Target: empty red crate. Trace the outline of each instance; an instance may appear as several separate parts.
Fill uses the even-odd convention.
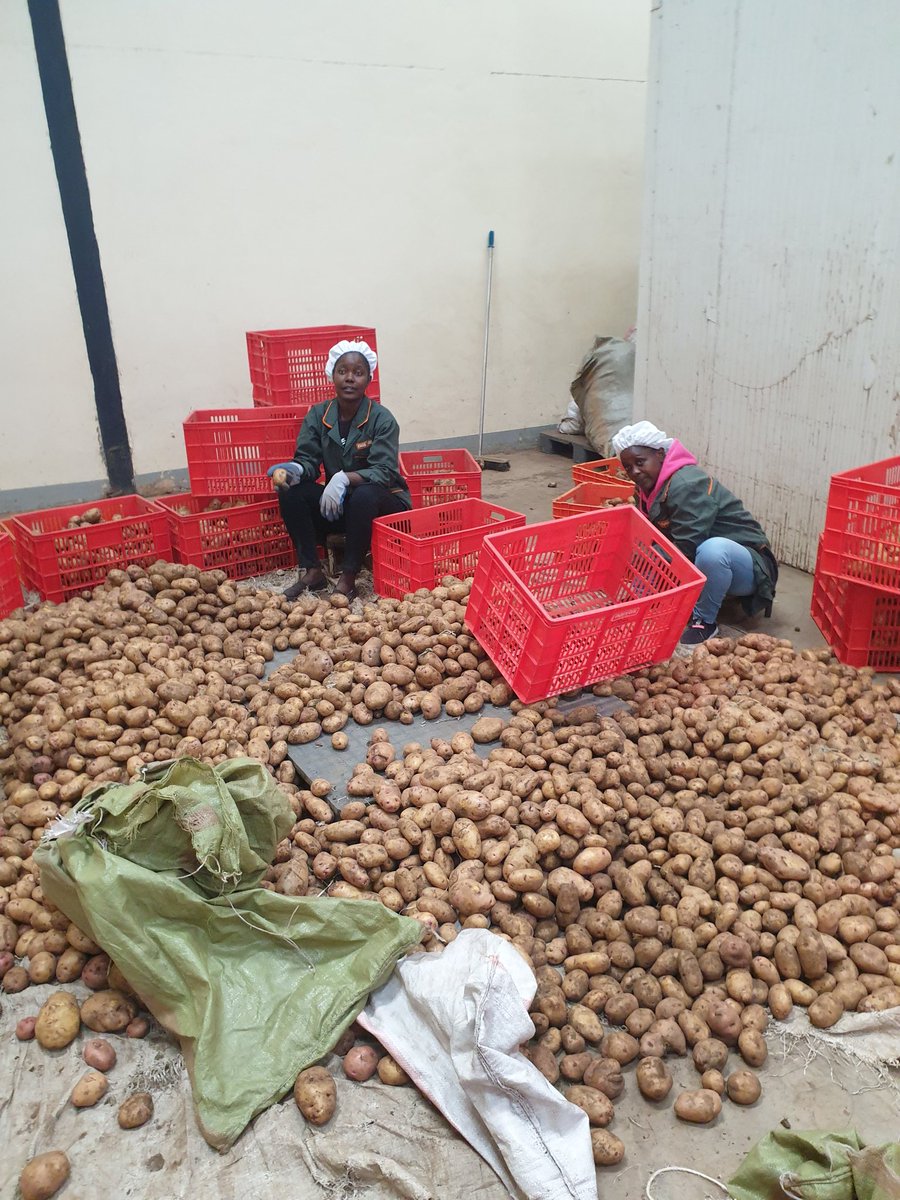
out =
[[[574,484],[604,482],[615,486],[617,492],[629,497],[633,492],[633,485],[625,473],[618,458],[614,457],[576,464],[572,465],[572,478]]]
[[[258,496],[270,490],[272,485],[265,472],[274,464],[292,459],[303,417],[295,407],[197,410],[184,421],[183,426],[192,494],[200,496]]]
[[[295,566],[295,552],[281,518],[277,499],[272,493],[243,503],[240,497],[229,498],[220,508],[210,511],[207,506],[218,501],[183,493],[159,498],[157,502],[166,509],[175,561],[208,570],[223,569],[235,580]]]
[[[14,538],[7,532],[0,532],[0,618],[4,617],[23,604],[23,596],[18,571]]]
[[[820,555],[821,569],[828,574],[879,587],[900,590],[900,457],[896,457],[832,476]]]
[[[525,516],[478,499],[469,499],[378,518],[373,525],[372,553],[375,592],[381,595],[399,598],[420,588],[434,588],[446,574],[454,575],[461,579],[473,575],[485,536],[501,529],[512,529],[525,524]]]
[[[822,569],[823,543],[821,538],[811,601],[811,616],[839,661],[854,667],[870,667],[880,672],[900,672],[900,592],[894,594],[866,584],[854,583],[842,577],[829,574]]]
[[[414,508],[442,505],[452,501],[481,497],[481,471],[475,458],[466,449],[450,449],[435,451],[402,451],[399,456],[400,473],[407,482]]]
[[[254,405],[258,407],[278,405],[302,405],[307,407],[321,400],[327,400],[335,394],[325,375],[325,365],[330,348],[340,340],[363,340],[377,353],[376,331],[372,328],[349,325],[335,325],[304,328],[248,332],[246,336]],[[367,394],[378,402],[380,395],[380,373],[377,369],[367,389]]]
[[[99,501],[17,515],[11,519],[18,549],[23,581],[28,589],[36,591],[44,599],[60,602],[102,583],[109,571],[133,565],[146,566],[160,559],[171,560],[171,545],[166,515],[160,507],[138,495],[127,495]],[[70,518],[98,508],[102,516],[99,523],[66,529]]]
[[[491,535],[485,539],[467,608],[467,624],[519,698],[530,703],[666,660],[672,654],[706,578],[630,504]]]
[[[552,515],[555,520],[585,512],[629,503],[633,492],[631,485],[625,495],[616,485],[616,481],[599,481],[589,483],[579,483],[552,502]]]

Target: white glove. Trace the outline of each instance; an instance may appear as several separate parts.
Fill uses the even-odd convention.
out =
[[[345,495],[350,485],[348,475],[343,471],[338,471],[330,480],[325,487],[320,500],[320,511],[327,521],[335,521],[341,515]]]

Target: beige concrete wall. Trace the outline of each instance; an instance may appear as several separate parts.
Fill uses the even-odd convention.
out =
[[[759,518],[783,562],[813,570],[831,474],[900,454],[900,223],[900,181],[896,151],[900,104],[897,74],[900,10],[893,0],[869,0],[848,20],[848,7],[838,0],[667,0],[654,10],[646,191],[635,408],[686,443],[707,467],[738,493]]]
[[[85,348],[25,0],[12,0],[0,5],[0,161],[3,165],[0,197],[0,276],[3,291],[0,339],[0,493],[51,485],[65,485],[104,477],[91,380]]]
[[[192,408],[251,404],[243,334],[247,329],[351,322],[377,326],[383,367],[382,395],[401,421],[403,441],[461,437],[476,432],[480,389],[487,230],[497,234],[487,430],[502,430],[553,423],[566,407],[569,382],[595,333],[623,333],[635,318],[648,7],[633,0],[379,0],[303,0],[176,0],[61,0],[61,11],[136,472],[141,475],[184,465],[181,421]],[[42,177],[22,185],[30,240],[43,243],[59,212],[54,179]],[[65,412],[83,390],[78,372],[68,370],[54,409]],[[37,288],[20,339],[25,360],[38,340]],[[27,108],[30,143],[44,119],[37,90],[16,103]],[[66,355],[84,358],[79,329],[59,333]],[[55,289],[72,290],[64,260],[47,272]],[[26,37],[16,59],[34,71]],[[25,0],[9,0],[25,30]],[[75,473],[97,473],[95,459]],[[9,202],[0,194],[4,226]],[[68,464],[68,436],[59,456]]]

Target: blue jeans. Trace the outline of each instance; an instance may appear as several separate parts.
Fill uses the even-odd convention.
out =
[[[707,580],[694,610],[694,619],[698,619],[707,624],[714,624],[721,606],[726,596],[744,597],[754,594],[754,582],[753,558],[747,548],[729,539],[713,537],[700,544],[695,557],[695,565],[705,575]]]

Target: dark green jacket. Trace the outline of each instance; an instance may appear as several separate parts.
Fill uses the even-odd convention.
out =
[[[778,572],[777,564],[763,529],[733,493],[696,466],[686,465],[673,473],[653,499],[647,514],[654,525],[693,563],[699,545],[707,539],[715,537],[727,538],[747,548],[753,559],[755,589],[753,595],[741,599],[744,608],[750,614],[769,609],[774,598]]]
[[[408,509],[412,507],[409,491],[399,471],[399,427],[393,415],[383,406],[364,397],[350,426],[345,445],[341,445],[337,401],[333,399],[315,404],[304,418],[297,440],[294,461],[300,463],[309,477],[315,479],[322,466],[327,480],[340,471],[359,473],[366,481],[381,485],[396,494]]]

